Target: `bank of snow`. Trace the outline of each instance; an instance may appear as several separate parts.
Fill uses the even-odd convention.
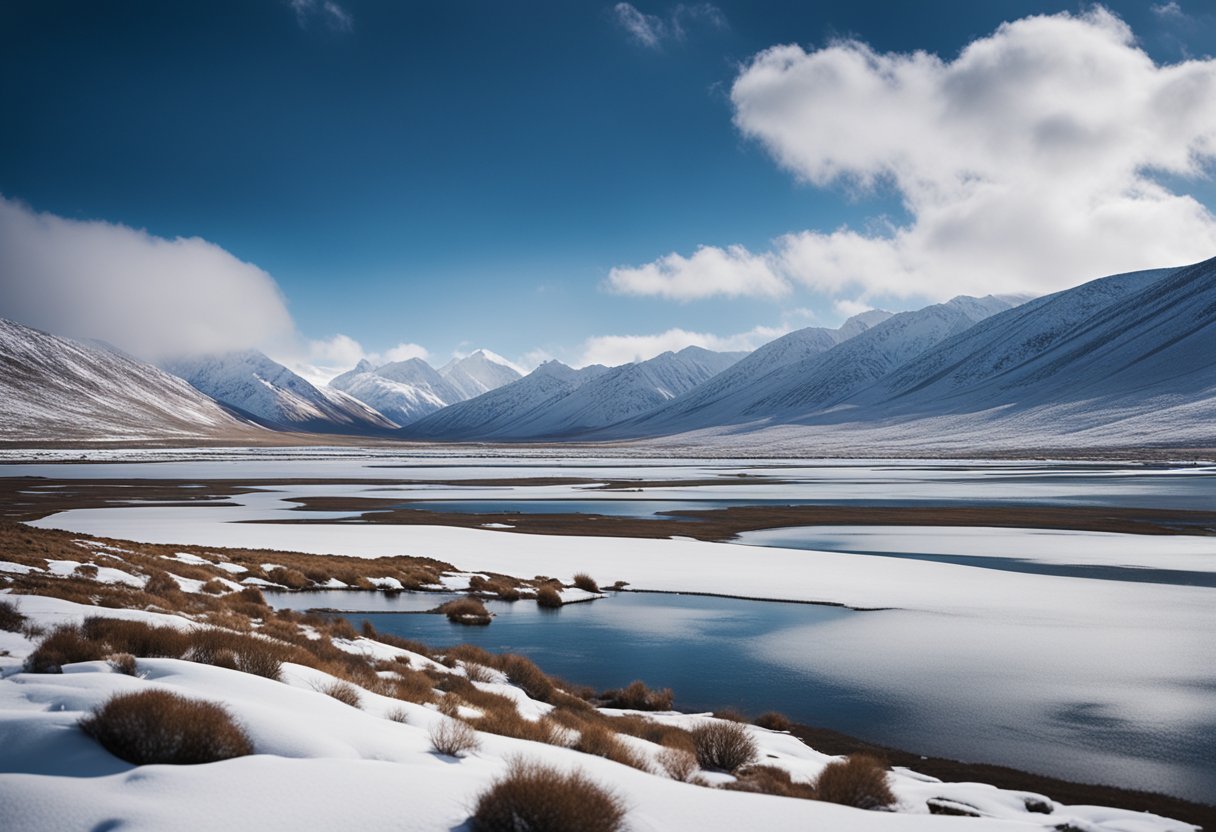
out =
[[[897,812],[868,812],[829,804],[694,786],[559,747],[479,733],[480,749],[459,759],[432,752],[428,728],[445,717],[432,708],[361,691],[361,707],[350,707],[316,690],[332,678],[305,666],[285,665],[282,683],[222,668],[171,659],[140,659],[138,678],[113,672],[105,661],[68,665],[62,675],[27,674],[19,666],[33,644],[18,633],[0,633],[0,800],[7,826],[26,832],[68,829],[188,830],[357,828],[367,830],[462,830],[478,794],[505,771],[508,759],[522,756],[566,769],[580,769],[625,797],[630,830],[732,830],[758,827],[933,832],[957,829],[991,832],[1071,827],[1096,832],[1188,832],[1195,827],[1140,813],[1053,804],[1051,814],[1032,813],[1026,808],[1040,797],[977,784],[946,784],[903,770],[891,774]],[[157,688],[223,704],[249,733],[256,755],[198,766],[132,766],[111,756],[78,729],[77,720],[112,694]],[[34,622],[49,627],[95,614],[189,627],[193,623],[170,615],[87,607],[52,598],[12,597]],[[798,780],[813,779],[830,759],[786,735],[749,726],[765,764],[786,769]],[[937,797],[974,806],[988,817],[963,819],[929,815],[926,800]],[[538,716],[550,708],[511,688],[522,714]],[[361,638],[350,647],[384,656],[405,651]],[[656,718],[689,728],[710,717],[669,713]],[[652,760],[659,747],[639,740],[635,745]],[[507,690],[502,681],[479,684],[491,690]],[[405,723],[386,718],[392,711],[404,711]]]

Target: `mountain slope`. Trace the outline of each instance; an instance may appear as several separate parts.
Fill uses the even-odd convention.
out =
[[[487,350],[480,349],[465,357],[452,360],[439,369],[438,373],[458,392],[462,398],[448,402],[449,404],[470,399],[515,381],[522,377],[521,373],[505,359]]]
[[[821,354],[891,317],[891,313],[881,310],[870,310],[848,319],[839,329],[809,327],[786,334],[758,348],[711,379],[650,412],[608,428],[607,432],[618,436],[643,435],[677,431],[696,421],[696,414],[710,414],[719,403],[730,399],[739,390],[780,368]]]
[[[219,355],[179,359],[165,363],[165,369],[187,381],[197,389],[219,401],[276,428],[318,432],[383,434],[396,428],[395,424],[373,409],[341,392],[316,386],[254,349]]]
[[[571,435],[622,421],[646,412],[700,385],[740,360],[746,353],[720,353],[693,346],[677,352],[667,352],[648,360],[612,368],[573,390],[569,394],[528,418],[499,430],[496,435],[515,438]]]
[[[408,435],[419,438],[457,440],[488,440],[514,436],[514,426],[526,423],[542,414],[549,408],[584,384],[609,370],[601,365],[593,365],[576,370],[555,360],[539,365],[532,373],[516,381],[472,399],[449,406],[410,425],[407,430]]]
[[[186,439],[247,439],[266,434],[264,430],[238,418],[176,376],[115,352],[62,338],[0,318],[0,439],[11,441],[70,441]]]
[[[374,369],[363,360],[358,367],[331,380],[330,387],[343,392],[373,408],[400,426],[406,425],[455,401],[463,400],[462,393],[422,359],[413,358],[405,361],[390,363]]]

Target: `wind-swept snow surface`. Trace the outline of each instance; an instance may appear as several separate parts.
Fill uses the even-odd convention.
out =
[[[383,433],[397,426],[377,411],[339,391],[318,387],[257,351],[247,350],[220,355],[177,359],[166,363],[166,369],[213,398],[278,428],[336,433]]]
[[[177,377],[114,351],[65,339],[0,318],[0,440],[15,441],[181,440],[195,438],[250,439],[266,432],[237,417]]]

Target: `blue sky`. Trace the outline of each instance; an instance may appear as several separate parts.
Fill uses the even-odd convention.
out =
[[[771,259],[777,238],[810,230],[824,236],[843,228],[888,239],[911,222],[909,204],[922,201],[881,159],[902,155],[884,146],[837,177],[820,168],[838,149],[796,147],[772,114],[740,115],[751,103],[736,86],[762,49],[796,43],[808,54],[851,37],[879,54],[926,51],[948,62],[1006,22],[1041,13],[1091,13],[1076,3],[1015,2],[613,3],[374,2],[363,0],[78,3],[8,0],[0,8],[0,194],[25,210],[140,229],[157,238],[199,237],[270,276],[284,297],[296,346],[275,345],[303,362],[337,366],[356,351],[321,343],[341,333],[380,357],[402,342],[422,346],[436,364],[458,351],[484,346],[524,363],[549,355],[575,363],[634,349],[622,342],[588,342],[597,336],[654,335],[676,329],[755,343],[791,327],[838,323],[848,311],[870,305],[906,308],[961,291],[984,289],[984,280],[933,280],[929,255],[902,253],[890,268],[884,251],[858,261],[909,274],[898,283],[842,277],[802,279]],[[1160,67],[1216,52],[1216,20],[1196,2],[1111,2],[1105,6],[1135,34],[1128,52],[1143,51]],[[672,279],[705,280],[670,263],[648,277],[618,270],[731,245],[741,246],[754,270],[776,269],[779,291],[742,287],[739,258],[728,258],[722,291],[668,289]],[[1213,189],[1203,175],[1167,165],[1169,194],[1212,206]],[[1107,261],[1079,256],[1056,284],[1104,274]],[[1055,289],[996,276],[993,289]],[[0,314],[22,315],[26,306],[0,294]],[[1206,124],[1191,128],[1190,151],[1211,139]],[[641,354],[690,335],[634,344]],[[5,283],[33,280],[8,262]],[[1151,256],[1192,256],[1177,246],[1153,251]],[[44,312],[30,322],[52,328],[55,316]]]

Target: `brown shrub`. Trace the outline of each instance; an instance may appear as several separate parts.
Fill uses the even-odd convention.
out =
[[[263,607],[269,606],[261,589],[255,586],[248,586],[236,593],[233,600],[238,599],[243,602]]]
[[[190,635],[190,647],[185,657],[196,662],[237,670],[275,680],[281,679],[282,663],[288,658],[289,648],[266,638],[213,628],[194,631]]]
[[[19,610],[16,604],[9,600],[0,600],[0,630],[11,632],[20,632],[27,619]]]
[[[546,608],[558,608],[563,606],[563,601],[558,590],[548,584],[538,589],[536,597],[537,604],[541,607]]]
[[[357,687],[347,682],[338,680],[333,681],[323,684],[317,689],[321,692],[343,703],[355,708],[359,708],[361,703],[361,696]]]
[[[810,784],[793,781],[786,770],[772,766],[753,765],[736,772],[736,782],[724,785],[725,789],[804,799],[816,799],[815,790]]]
[[[697,777],[699,770],[696,755],[692,751],[675,748],[665,748],[657,755],[657,761],[670,778],[682,782],[692,782]]]
[[[623,715],[611,718],[611,724],[618,732],[627,734],[667,747],[691,751],[696,748],[690,733],[685,729],[660,723],[638,715]]]
[[[137,676],[137,665],[136,658],[129,653],[116,653],[107,657],[107,662],[115,672],[121,673],[125,675],[133,676]]]
[[[872,756],[863,754],[852,754],[844,759],[828,763],[815,781],[814,790],[816,799],[864,809],[875,809],[888,806],[896,801],[890,789],[884,762]]]
[[[598,584],[589,574],[580,572],[574,575],[572,581],[575,587],[582,589],[588,592],[599,593],[600,591]]]
[[[438,607],[438,611],[446,615],[448,619],[454,623],[470,625],[485,625],[490,623],[491,617],[483,602],[473,597],[464,597],[447,602]]]
[[[449,667],[455,667],[460,662],[478,664],[491,667],[495,666],[497,662],[495,655],[480,647],[472,644],[462,643],[446,650],[443,656],[443,663]]]
[[[671,689],[651,690],[640,680],[636,680],[623,689],[606,691],[600,696],[606,707],[634,710],[655,711],[671,711],[674,695]]]
[[[704,768],[731,771],[754,762],[758,754],[756,744],[746,728],[739,724],[726,721],[711,721],[703,723],[690,731],[695,747],[695,751],[699,764]]]
[[[63,625],[52,631],[26,659],[25,668],[28,672],[39,673],[59,673],[65,664],[104,659],[110,651],[102,644],[86,637],[77,625]]]
[[[81,563],[72,571],[77,575],[83,577],[92,579],[96,577],[99,571],[98,567],[94,564],[90,563]]]
[[[290,589],[302,589],[311,585],[311,582],[306,575],[298,570],[282,567],[277,567],[267,572],[267,579],[273,582],[287,587]]]
[[[160,690],[147,690],[142,692],[116,695],[80,722],[81,728],[114,755],[135,765],[156,764],[200,764],[253,754],[252,742],[223,707]]]
[[[468,662],[462,662],[461,665],[465,671],[466,675],[469,680],[474,682],[489,683],[495,681],[495,676],[492,670],[484,665]]]
[[[435,697],[433,683],[430,678],[423,673],[404,669],[396,670],[400,677],[396,682],[391,695],[395,698],[419,704],[423,704],[433,701]]]
[[[565,745],[565,733],[561,727],[548,718],[532,721],[521,716],[512,703],[510,708],[486,709],[483,716],[473,721],[473,726],[478,730],[503,736],[553,745]]]
[[[429,733],[432,748],[438,753],[455,757],[469,751],[475,750],[481,745],[475,732],[468,724],[459,720],[445,717],[441,720],[432,723]]]
[[[107,646],[108,652],[129,653],[138,657],[151,658],[160,657],[179,658],[184,655],[190,644],[189,634],[174,627],[152,625],[138,621],[99,617],[90,617],[83,621],[81,629],[84,636]]]
[[[228,586],[216,578],[213,578],[206,581],[200,588],[202,592],[214,595],[223,595],[230,591]]]
[[[758,717],[753,723],[759,727],[774,731],[785,732],[791,730],[792,726],[791,720],[783,714],[776,712],[768,712]]]
[[[572,746],[574,750],[604,758],[648,772],[649,768],[641,757],[621,741],[615,733],[603,724],[593,723],[585,725],[581,730],[579,738]]]
[[[623,829],[625,805],[619,796],[591,780],[582,772],[567,772],[534,762],[518,760],[512,762],[507,773],[479,797],[471,822],[473,832],[568,832],[573,829],[585,832],[618,832]]]
[[[385,717],[391,721],[392,721],[404,724],[409,724],[409,713],[403,708],[398,707],[386,713]]]
[[[340,617],[330,617],[324,619],[325,623],[320,629],[332,638],[336,638],[355,641],[359,637],[359,633],[348,619]]]
[[[544,702],[548,702],[555,692],[555,687],[551,679],[530,660],[520,655],[514,654],[510,654],[499,657],[498,667],[506,676],[510,683],[519,687],[533,699]]]
[[[160,570],[151,573],[143,589],[147,593],[164,598],[168,598],[180,593],[180,587],[176,580],[167,572]]]

